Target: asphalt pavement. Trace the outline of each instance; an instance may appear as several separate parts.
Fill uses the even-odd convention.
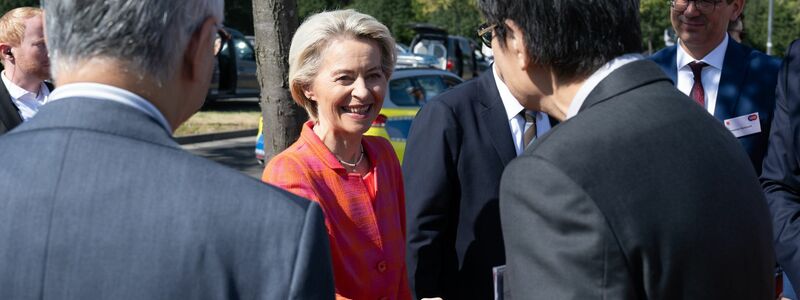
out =
[[[185,144],[182,147],[193,154],[207,158],[237,170],[255,178],[260,179],[264,168],[257,161],[254,154],[255,144],[255,135],[246,137],[232,138],[199,143]]]

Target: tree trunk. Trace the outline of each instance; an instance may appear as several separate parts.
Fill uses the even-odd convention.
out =
[[[266,162],[289,146],[298,138],[302,124],[308,118],[305,110],[294,102],[289,89],[288,74],[289,69],[288,58],[291,39],[298,26],[295,0],[253,0],[254,30],[256,38],[256,54],[261,94],[260,101],[263,116],[264,158]]]

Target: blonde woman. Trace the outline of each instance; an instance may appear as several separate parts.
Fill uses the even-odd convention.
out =
[[[290,66],[289,77],[293,99],[307,110],[310,120],[303,125],[301,135],[295,143],[270,161],[263,174],[263,180],[320,204],[324,212],[330,241],[337,298],[352,299],[410,299],[405,263],[405,227],[404,196],[400,166],[394,151],[386,139],[364,135],[380,111],[395,61],[394,42],[388,29],[372,17],[352,10],[341,10],[320,13],[311,17],[299,27],[292,41],[289,58]]]

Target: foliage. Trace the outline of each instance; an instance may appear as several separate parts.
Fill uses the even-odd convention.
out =
[[[413,34],[407,25],[413,19],[413,12],[411,9],[411,4],[412,0],[354,0],[347,8],[353,8],[360,12],[371,15],[388,27],[398,41],[406,41],[412,38]]]
[[[774,0],[774,8],[772,42],[773,44],[772,55],[783,56],[789,44],[795,39],[800,38],[800,3],[796,0]],[[768,20],[769,0],[752,0],[747,2],[744,13],[745,17],[745,43],[756,49],[766,52],[766,47],[768,31],[767,28]]]
[[[650,51],[657,51],[665,46],[664,39],[664,30],[670,28],[671,28],[670,15],[670,8],[667,1],[661,0],[641,0],[640,5],[640,14],[643,49]]]
[[[414,13],[419,21],[436,25],[447,30],[449,34],[463,36],[468,38],[477,39],[476,35],[476,31],[482,20],[480,13],[476,6],[476,1],[472,0],[414,0],[415,6],[418,10]]]
[[[1,16],[12,9],[19,7],[28,6],[40,7],[40,0],[2,0],[0,3],[0,16]]]

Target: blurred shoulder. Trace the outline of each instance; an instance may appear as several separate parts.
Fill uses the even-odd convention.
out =
[[[464,82],[438,95],[427,102],[426,106],[433,104],[454,108],[472,106],[477,101],[493,93],[498,97],[499,97],[492,72],[483,72],[480,76]]]
[[[659,64],[663,64],[668,63],[673,60],[676,53],[677,49],[675,45],[667,47],[662,49],[651,55],[648,59],[649,59]]]

